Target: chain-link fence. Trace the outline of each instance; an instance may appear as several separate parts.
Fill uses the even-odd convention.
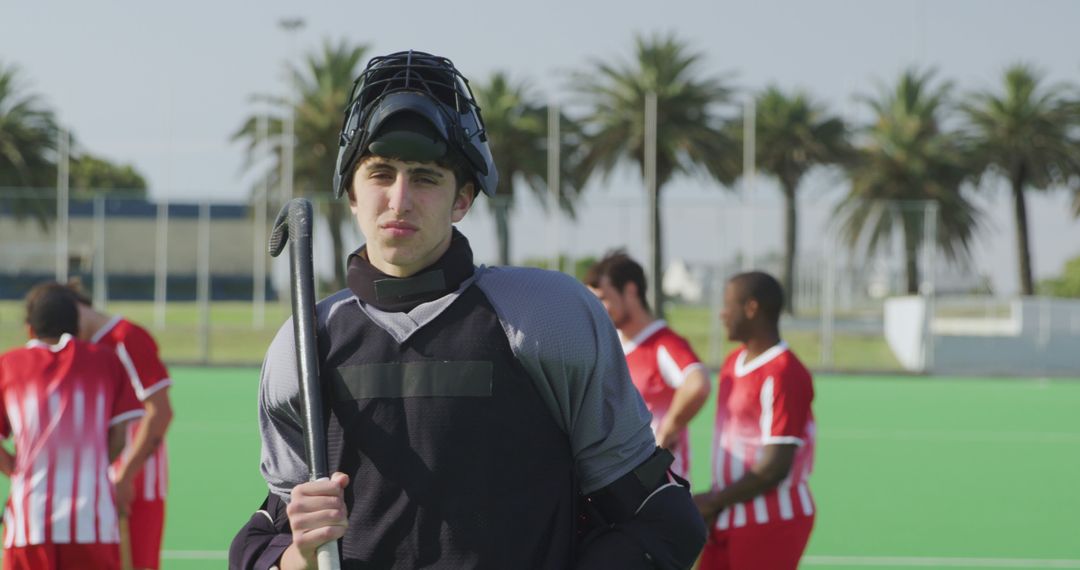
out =
[[[895,371],[904,370],[886,341],[884,310],[886,299],[900,295],[976,291],[980,282],[963,259],[951,259],[937,253],[937,215],[934,203],[893,204],[871,209],[873,217],[847,219],[831,205],[802,206],[798,212],[796,249],[791,271],[791,305],[781,321],[784,337],[806,363],[817,369],[864,371]],[[725,280],[742,271],[763,270],[783,279],[785,271],[785,209],[783,204],[747,204],[730,197],[703,196],[697,197],[668,196],[663,204],[666,313],[672,325],[691,340],[700,356],[716,367],[734,346],[726,341],[719,317]],[[635,196],[609,196],[599,193],[583,198],[577,218],[544,216],[525,220],[517,235],[539,237],[519,247],[518,260],[553,260],[557,248],[565,271],[583,267],[612,248],[621,247],[644,264],[648,252],[645,201]],[[907,240],[904,231],[916,232]]]
[[[63,211],[59,212],[53,191],[6,190],[0,196],[0,298],[9,300],[0,311],[5,345],[10,346],[21,334],[22,308],[17,302],[33,284],[46,279],[79,279],[100,308],[138,320],[155,331],[165,357],[174,362],[257,363],[259,353],[285,315],[266,269],[266,221],[254,219],[255,210],[245,205],[208,203],[154,203],[139,199],[101,194],[72,196],[68,201],[65,227]]]
[[[8,347],[22,340],[21,296],[38,280],[78,277],[102,309],[140,321],[157,335],[164,357],[172,362],[253,364],[259,362],[269,340],[288,314],[287,261],[270,260],[265,249],[267,230],[278,205],[160,202],[99,194],[73,196],[68,203],[65,233],[53,190],[7,190],[0,191],[0,306],[0,337]],[[982,331],[1011,326],[1021,335],[1044,335],[1044,351],[1068,339],[1080,328],[1080,313],[1048,328],[1031,324],[1043,305],[972,296],[986,290],[986,281],[964,257],[943,255],[958,229],[942,227],[935,203],[884,203],[851,215],[828,204],[803,204],[798,211],[797,248],[792,267],[792,310],[782,317],[783,336],[807,364],[818,369],[862,371],[985,371],[933,355],[944,350],[959,353],[956,330],[964,323]],[[712,366],[718,366],[733,346],[725,340],[719,317],[724,282],[740,270],[761,269],[782,278],[785,272],[785,207],[781,204],[746,204],[730,196],[665,196],[663,206],[665,316]],[[550,214],[535,197],[522,196],[510,211],[512,263],[552,267],[557,259],[562,270],[577,274],[610,249],[623,248],[643,263],[648,252],[645,200],[638,196],[596,192],[579,200],[575,216]],[[493,211],[482,198],[459,227],[471,239],[477,263],[495,264],[498,250]],[[324,219],[316,225],[316,269],[326,282],[332,280],[334,260]],[[363,242],[348,216],[341,229],[347,252]],[[965,341],[964,352],[1004,349],[984,342]],[[906,295],[922,304],[887,307],[888,300]],[[1027,328],[1001,324],[1014,315],[1028,323]]]

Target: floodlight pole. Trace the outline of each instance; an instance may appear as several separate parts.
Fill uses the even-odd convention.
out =
[[[744,106],[744,123],[743,127],[744,137],[743,175],[744,183],[744,197],[751,210],[753,209],[753,193],[756,171],[756,102],[752,95],[746,99]],[[750,221],[756,216],[748,215],[743,218],[744,241],[746,245],[746,270],[754,270],[756,263],[753,235],[753,228]]]
[[[547,176],[550,220],[549,227],[549,237],[551,244],[552,256],[552,270],[561,271],[560,247],[559,201],[560,180],[561,138],[560,111],[557,103],[552,101],[548,106]]]
[[[661,290],[663,269],[661,265],[662,252],[659,246],[660,236],[660,210],[657,175],[658,102],[656,93],[649,91],[645,98],[644,150],[643,171],[646,189],[649,200],[649,267],[651,278],[651,286],[647,287],[649,304],[657,318],[663,318],[663,294]]]
[[[282,160],[282,204],[287,203],[293,196],[294,161],[295,143],[294,139],[295,121],[295,103],[290,94],[286,96],[287,107],[284,119],[283,138],[284,146]],[[296,49],[296,36],[305,25],[305,19],[298,17],[279,19],[278,26],[290,36],[290,56],[295,55]],[[286,80],[290,89],[295,87],[291,71],[286,67]]]
[[[56,203],[57,214],[56,263],[56,281],[60,283],[67,283],[69,276],[69,191],[70,178],[69,174],[70,164],[70,134],[66,127],[61,127],[58,132],[57,146],[58,150],[58,167]]]

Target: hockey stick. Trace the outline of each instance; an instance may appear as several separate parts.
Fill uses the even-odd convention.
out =
[[[291,241],[290,254],[291,288],[293,325],[306,455],[311,482],[329,478],[321,394],[319,386],[318,356],[316,339],[314,274],[312,256],[312,232],[313,212],[311,203],[307,199],[297,198],[287,203],[278,214],[269,240],[269,254],[275,258],[282,252],[287,242]],[[318,570],[339,570],[340,564],[337,540],[323,544],[317,550]]]

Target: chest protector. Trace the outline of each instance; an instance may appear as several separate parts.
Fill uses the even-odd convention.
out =
[[[482,292],[474,285],[437,317],[400,344],[353,302],[342,306],[329,325],[332,330],[320,335],[321,379],[328,410],[328,454],[332,469],[350,475],[345,501],[351,506],[343,553],[343,569],[393,568],[560,569],[572,567],[576,495],[572,457],[567,435],[556,425],[527,373],[516,360],[494,310]]]

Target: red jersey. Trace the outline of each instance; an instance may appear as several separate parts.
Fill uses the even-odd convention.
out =
[[[796,444],[798,448],[789,475],[778,487],[747,502],[735,505],[723,511],[715,524],[718,530],[755,524],[765,524],[814,514],[814,506],[807,483],[813,464],[815,440],[815,426],[811,406],[814,394],[811,374],[788,348],[783,341],[749,362],[745,361],[745,347],[734,351],[726,360],[720,372],[714,448],[714,488],[722,488],[740,479],[760,457],[763,446],[773,444]]]
[[[46,544],[117,544],[119,537],[113,489],[107,477],[108,457],[108,430],[113,425],[142,415],[143,411],[117,357],[110,351],[81,342],[66,334],[54,346],[34,339],[24,347],[0,355],[0,436],[15,438],[16,455],[9,496],[4,515],[4,548]]]
[[[671,330],[663,320],[656,320],[645,328],[633,339],[622,343],[632,381],[640,393],[653,418],[651,426],[655,434],[669,409],[677,389],[681,386],[689,373],[696,369],[704,370],[704,366],[686,340]],[[690,452],[688,431],[684,429],[674,450],[675,460],[672,469],[682,477],[687,478],[690,470]]]
[[[137,397],[141,401],[172,384],[167,369],[158,356],[158,347],[151,335],[143,328],[117,315],[91,337],[90,342],[112,348],[122,363]],[[165,444],[163,440],[152,456],[148,458],[144,466],[133,478],[133,487],[136,498],[149,501],[164,500],[167,486],[167,456]],[[127,461],[134,435],[141,422],[130,422],[127,431],[127,445],[123,454],[113,465],[117,469],[122,462]]]

